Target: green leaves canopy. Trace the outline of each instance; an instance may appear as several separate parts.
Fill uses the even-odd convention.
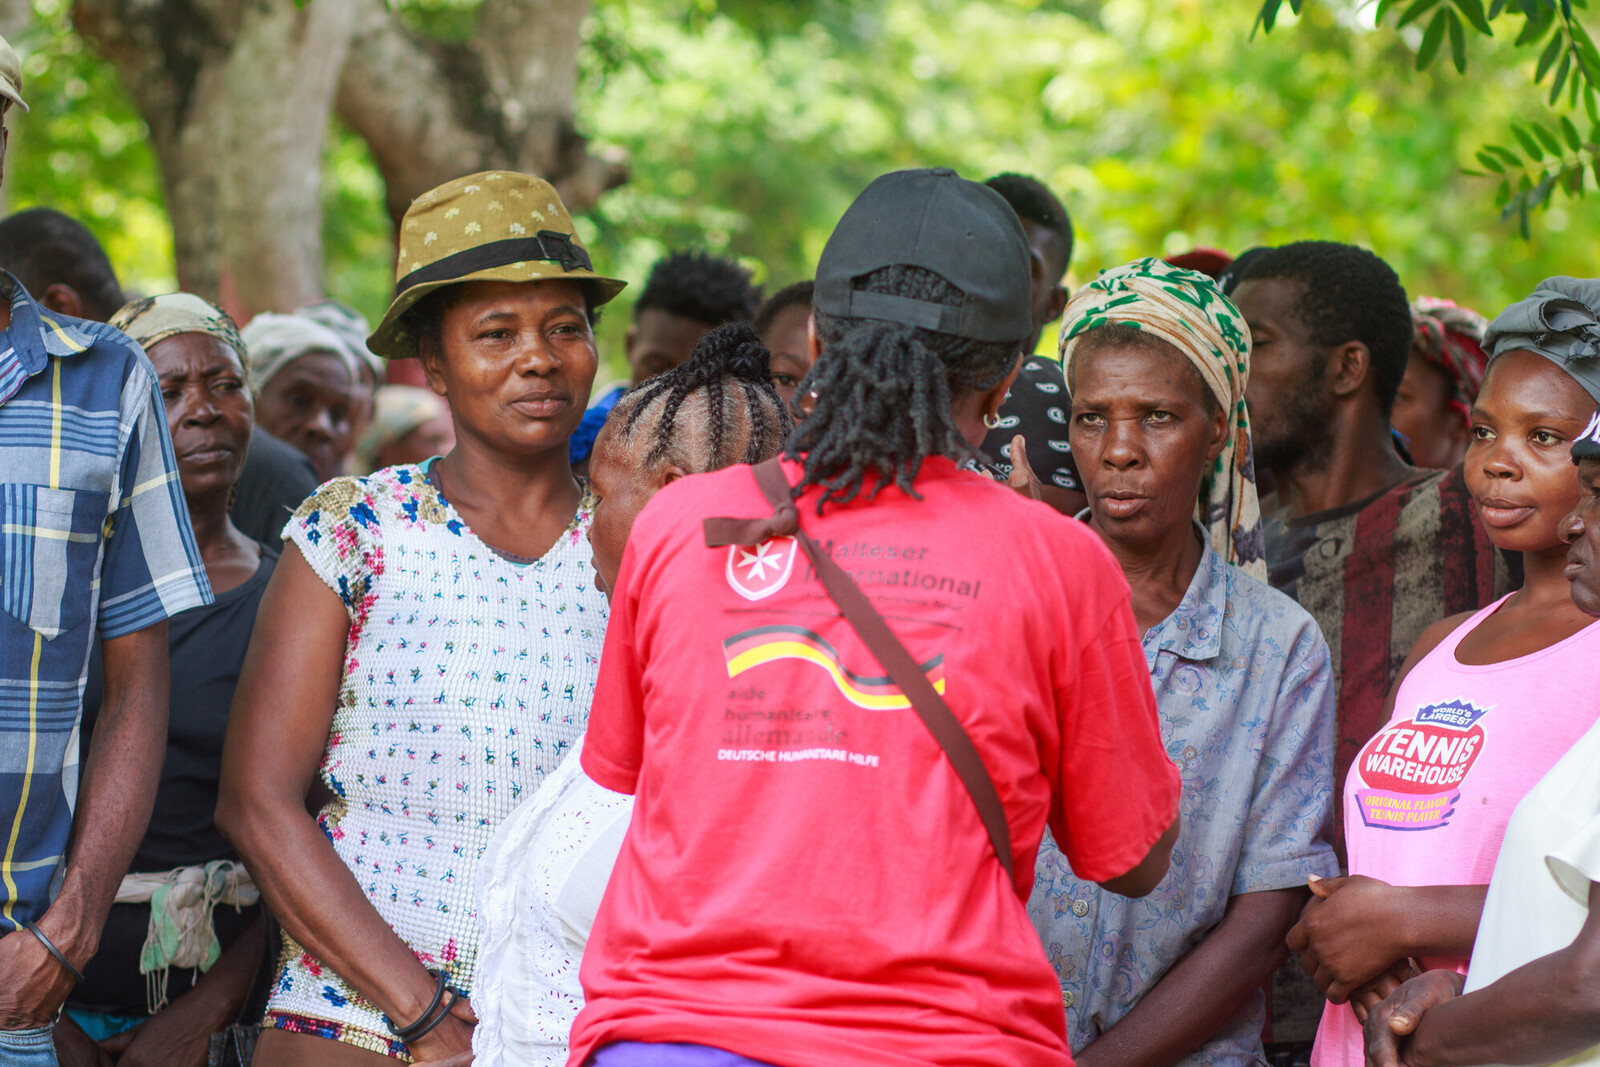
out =
[[[874,175],[899,167],[945,163],[976,179],[1007,169],[1043,178],[1070,208],[1079,235],[1072,276],[1081,283],[1102,267],[1206,244],[1237,253],[1250,245],[1317,236],[1366,244],[1392,262],[1412,292],[1448,296],[1492,314],[1548,274],[1590,271],[1600,209],[1594,201],[1560,200],[1523,241],[1515,222],[1498,223],[1494,186],[1507,177],[1506,200],[1518,194],[1527,167],[1571,157],[1594,137],[1582,112],[1560,122],[1528,85],[1546,38],[1520,49],[1504,30],[1487,39],[1477,19],[1501,13],[1466,0],[1417,0],[1374,30],[1352,0],[1282,1],[1272,36],[1251,32],[1260,4],[1167,0],[884,0],[774,5],[687,0],[596,0],[581,58],[578,125],[594,141],[628,150],[632,178],[579,219],[599,267],[639,282],[663,250],[692,243],[745,258],[771,288],[808,275],[839,214]],[[171,286],[170,236],[163,224],[159,180],[139,123],[104,67],[93,62],[55,0],[35,0],[44,28],[26,43],[31,114],[8,117],[17,134],[6,186],[12,208],[48,202],[88,221],[132,285],[150,293]],[[378,180],[362,142],[336,127],[324,178],[329,288],[370,315],[380,313],[392,281],[392,248]],[[1458,19],[1473,74],[1467,81],[1439,62],[1416,74],[1421,39],[1442,15],[1444,43]],[[602,353],[617,371],[632,289],[602,322]],[[457,3],[438,3],[441,35]],[[1559,169],[1543,196],[1572,181]],[[1496,177],[1464,176],[1462,164]],[[1398,34],[1393,23],[1419,8]]]

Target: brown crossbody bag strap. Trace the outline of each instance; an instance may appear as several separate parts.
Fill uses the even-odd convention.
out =
[[[774,512],[770,517],[753,520],[710,518],[704,520],[705,543],[710,547],[758,544],[777,536],[794,536],[825,588],[851,627],[908,700],[931,735],[943,750],[972,799],[983,822],[996,855],[1009,880],[1014,881],[1009,827],[997,789],[969,735],[900,639],[849,575],[828,555],[820,551],[812,538],[800,526],[792,492],[776,457],[753,467],[754,477]]]

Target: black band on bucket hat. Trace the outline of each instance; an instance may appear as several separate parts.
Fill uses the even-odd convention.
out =
[[[524,261],[533,260],[558,263],[567,271],[581,270],[592,271],[592,265],[586,250],[574,243],[571,234],[543,230],[534,237],[502,240],[465,250],[414,270],[396,283],[395,297],[416,285],[453,279],[484,270]]]

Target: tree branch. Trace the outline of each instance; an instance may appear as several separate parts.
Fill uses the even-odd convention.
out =
[[[186,289],[222,303],[242,318],[267,309],[286,310],[321,295],[320,193],[321,157],[335,83],[344,59],[353,13],[344,0],[257,0],[78,0],[73,11],[75,26],[115,67],[149,128],[161,168],[167,209],[173,223],[179,284]]]
[[[353,41],[341,75],[335,106],[338,114],[369,146],[387,185],[387,207],[396,223],[414,197],[446,180],[479,170],[502,168],[535,172],[556,184],[573,211],[588,205],[603,191],[625,181],[626,167],[618,158],[592,156],[572,122],[581,26],[590,0],[484,0],[474,38],[466,45],[450,45],[413,34],[380,0],[348,0],[357,11]]]

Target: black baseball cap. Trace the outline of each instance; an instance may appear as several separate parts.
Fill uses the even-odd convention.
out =
[[[815,280],[814,309],[832,316],[893,322],[978,341],[1021,342],[1032,333],[1030,253],[1022,226],[1013,209],[997,192],[980,183],[965,180],[949,167],[892,172],[875,180],[857,197],[836,227],[820,257]],[[854,280],[881,269],[895,265],[920,267],[940,275],[968,296],[964,306],[956,307],[853,288]]]

